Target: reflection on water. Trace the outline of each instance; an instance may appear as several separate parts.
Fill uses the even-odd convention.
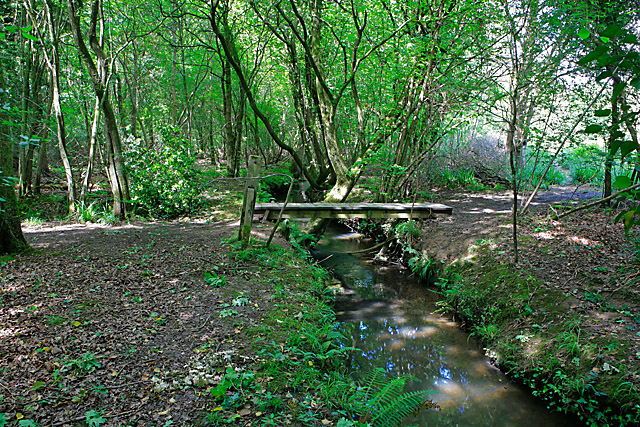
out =
[[[407,425],[434,426],[564,426],[573,422],[546,410],[545,406],[491,365],[479,345],[446,316],[435,314],[435,295],[398,269],[380,268],[347,253],[358,249],[362,236],[352,234],[330,236],[316,247],[316,257],[320,260],[332,255],[322,263],[337,274],[347,287],[356,291],[357,297],[339,302],[335,306],[342,333],[353,341],[342,343],[362,350],[355,353],[351,362],[354,372],[362,372],[380,366],[393,375],[409,374],[418,380],[408,384],[412,389],[431,390],[435,392],[429,396],[440,408],[424,410],[417,418],[407,420]],[[371,242],[366,242],[363,247],[373,246]]]

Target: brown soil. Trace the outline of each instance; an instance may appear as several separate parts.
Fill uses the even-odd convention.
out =
[[[25,227],[25,236],[37,253],[19,256],[14,260],[0,264],[0,283],[3,289],[0,308],[0,411],[10,420],[31,419],[48,426],[84,425],[87,410],[103,410],[107,420],[102,426],[145,425],[184,425],[197,422],[212,400],[199,386],[216,383],[230,359],[238,367],[250,362],[252,337],[246,335],[245,330],[258,323],[268,305],[265,282],[252,280],[252,267],[229,258],[224,239],[237,232],[237,223],[192,221],[162,223],[135,223],[114,227],[91,224],[46,224],[40,227]],[[204,282],[204,272],[214,272],[232,285],[218,288]],[[219,316],[226,305],[240,313],[229,320]],[[229,304],[240,292],[248,298],[248,304],[240,306]]]

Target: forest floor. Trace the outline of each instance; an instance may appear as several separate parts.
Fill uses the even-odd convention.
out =
[[[167,222],[134,221],[117,226],[61,221],[22,226],[25,235],[34,252],[0,260],[0,424],[27,426],[183,426],[222,422],[237,425],[322,425],[326,410],[310,396],[299,395],[307,389],[297,386],[297,392],[272,395],[264,382],[285,383],[280,389],[286,390],[291,371],[276,380],[268,375],[256,376],[255,371],[264,360],[255,353],[286,342],[288,334],[321,322],[314,317],[322,306],[311,293],[323,280],[315,281],[309,264],[281,248],[288,244],[277,236],[269,250],[252,245],[243,252],[234,241],[239,222],[230,218],[240,211],[236,204],[203,217]],[[253,237],[264,243],[270,227],[255,225]],[[305,422],[294,422],[292,413]],[[308,373],[311,378],[320,370]]]
[[[34,252],[0,261],[0,421],[34,421],[20,425],[75,426],[160,426],[201,424],[207,414],[225,413],[234,425],[333,425],[336,419],[314,394],[303,395],[300,387],[285,385],[277,396],[268,391],[267,382],[294,381],[294,377],[252,376],[267,338],[300,368],[296,354],[286,351],[286,341],[277,334],[305,322],[313,324],[318,302],[304,295],[310,273],[302,263],[270,259],[271,253],[241,251],[231,242],[238,225],[226,210],[180,221],[162,222],[135,221],[117,226],[69,222],[50,222],[22,227]],[[573,189],[561,188],[541,195],[532,213],[519,224],[521,259],[517,275],[526,270],[537,278],[526,299],[531,311],[482,338],[490,345],[502,339],[510,348],[494,347],[496,352],[509,353],[500,363],[520,357],[519,371],[526,372],[536,338],[548,331],[556,335],[540,345],[559,345],[558,358],[563,367],[578,364],[598,376],[617,376],[616,386],[629,382],[620,392],[620,404],[625,404],[638,391],[640,356],[640,301],[637,283],[626,283],[635,274],[633,248],[619,224],[612,224],[613,211],[586,210],[559,222],[549,219],[549,208],[569,197]],[[472,193],[450,190],[434,192],[436,201],[454,206],[454,216],[429,222],[421,242],[431,255],[448,263],[474,256],[496,272],[511,265],[510,198],[506,193]],[[576,319],[581,323],[569,331],[576,337],[574,350],[554,327]],[[561,320],[552,320],[549,306],[537,306],[534,296],[552,296]],[[270,228],[259,225],[254,230],[256,239],[265,241]],[[466,271],[467,277],[483,274],[482,267]],[[229,401],[233,388],[240,390],[237,402]],[[460,304],[473,304],[460,290]],[[594,197],[593,191],[576,193],[582,198]],[[229,392],[216,387],[229,380]]]

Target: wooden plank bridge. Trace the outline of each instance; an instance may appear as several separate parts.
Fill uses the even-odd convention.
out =
[[[441,204],[427,203],[310,203],[287,203],[283,213],[283,218],[411,218],[415,219],[424,218],[430,218],[436,215],[452,215],[452,207]],[[255,203],[254,216],[261,216],[264,220],[277,218],[283,206],[283,203]]]

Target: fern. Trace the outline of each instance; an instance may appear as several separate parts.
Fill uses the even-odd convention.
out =
[[[371,421],[372,425],[376,427],[397,426],[408,416],[417,412],[425,405],[426,397],[429,391],[424,390],[422,391],[417,391],[404,393],[389,404],[384,406]]]
[[[398,426],[407,416],[417,413],[420,409],[431,406],[425,397],[431,392],[426,390],[409,392],[403,392],[406,381],[415,378],[406,376],[390,379],[386,378],[384,369],[377,368],[367,374],[364,383],[361,387],[361,391],[364,395],[366,402],[360,414],[361,421],[370,423],[374,427],[385,427]]]
[[[410,268],[412,272],[422,280],[432,283],[437,277],[437,264],[433,260],[426,256],[418,255],[411,258],[408,263]]]

